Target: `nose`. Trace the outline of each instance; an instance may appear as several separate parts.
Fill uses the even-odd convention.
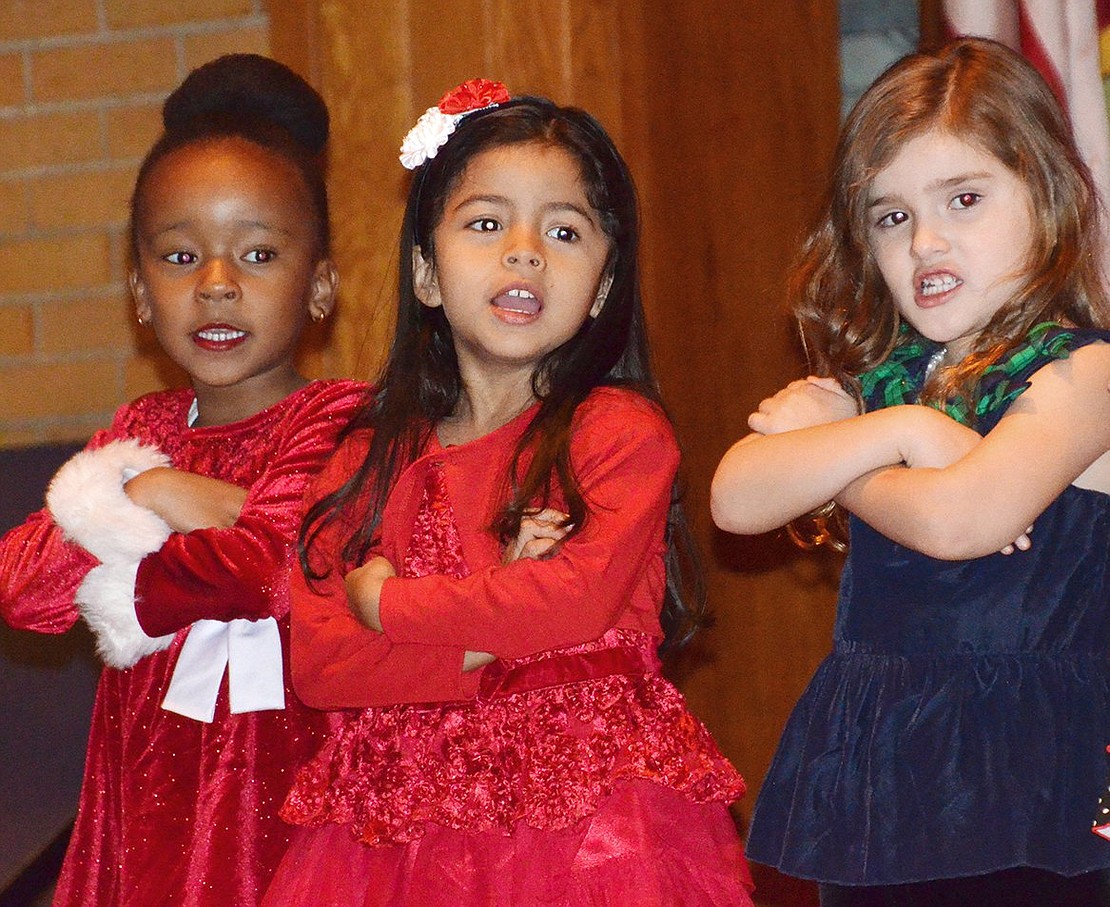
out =
[[[949,248],[949,244],[941,225],[933,218],[926,218],[918,217],[915,221],[911,244],[911,252],[917,260],[927,260],[932,256],[946,252]]]
[[[234,301],[240,298],[241,291],[236,279],[233,266],[221,258],[213,258],[200,271],[197,287],[197,296],[204,301]]]
[[[542,271],[546,265],[546,260],[542,253],[538,240],[528,231],[519,230],[511,234],[503,259],[505,266],[512,268],[521,268]]]

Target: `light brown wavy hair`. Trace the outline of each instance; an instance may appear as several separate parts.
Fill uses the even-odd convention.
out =
[[[845,386],[858,391],[858,376],[885,360],[897,342],[901,319],[868,245],[870,190],[875,178],[910,140],[938,128],[996,158],[1021,179],[1031,195],[1034,236],[1016,294],[988,322],[965,361],[936,373],[923,393],[923,402],[973,396],[976,382],[986,368],[1018,345],[1033,326],[1049,319],[1081,327],[1110,326],[1110,308],[1103,282],[1100,202],[1093,180],[1075,144],[1067,117],[1048,85],[1028,62],[1002,44],[984,39],[960,39],[933,52],[908,55],[885,71],[858,101],[841,130],[827,202],[819,220],[804,243],[789,285],[790,298],[813,373],[837,377]]]

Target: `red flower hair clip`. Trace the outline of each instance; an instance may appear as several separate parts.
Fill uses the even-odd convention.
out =
[[[459,122],[471,113],[499,105],[512,99],[508,91],[501,82],[475,78],[467,81],[446,93],[435,107],[428,108],[405,137],[401,147],[400,162],[408,169],[415,169],[436,156],[438,150],[454,132]]]

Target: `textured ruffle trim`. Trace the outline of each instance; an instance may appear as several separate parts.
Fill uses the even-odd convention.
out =
[[[742,778],[719,751],[707,730],[688,710],[681,694],[657,673],[613,675],[464,704],[395,707],[367,710],[354,717],[300,773],[281,813],[285,820],[297,825],[348,824],[366,844],[405,843],[423,836],[425,823],[473,831],[508,830],[519,822],[542,829],[563,829],[594,813],[618,782],[643,778],[677,791],[699,803],[739,800],[746,789]],[[646,637],[629,633],[642,646],[652,644]]]

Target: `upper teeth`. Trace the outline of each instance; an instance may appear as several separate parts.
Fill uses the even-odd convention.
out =
[[[220,329],[205,329],[198,332],[198,336],[206,340],[216,342],[224,342],[242,337],[246,335],[246,331],[218,328]]]
[[[942,293],[953,289],[961,283],[959,279],[951,275],[945,275],[940,277],[935,277],[923,278],[921,282],[921,294],[927,296]]]
[[[511,297],[515,297],[535,299],[535,295],[526,289],[510,289],[506,295]]]

